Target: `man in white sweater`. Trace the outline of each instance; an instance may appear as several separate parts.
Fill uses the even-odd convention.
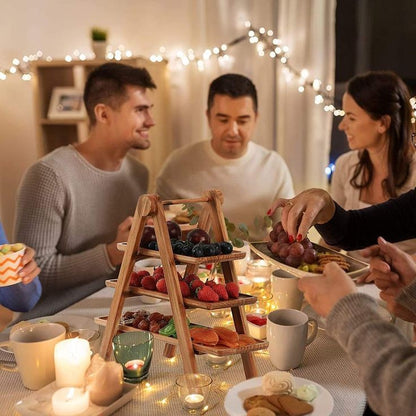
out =
[[[206,114],[211,133],[211,140],[205,140],[190,144],[173,152],[166,161],[157,179],[157,192],[162,199],[178,199],[199,197],[206,189],[219,189],[224,195],[223,213],[234,224],[245,224],[248,228],[251,240],[264,239],[268,233],[263,220],[272,201],[279,197],[291,198],[294,194],[292,179],[286,164],[278,153],[267,149],[251,141],[258,118],[256,88],[250,79],[238,74],[224,74],[210,84]]]
[[[140,195],[148,191],[148,172],[146,167],[128,154],[129,149],[146,149],[150,146],[149,129],[155,124],[150,113],[152,104],[146,90],[156,88],[147,70],[117,63],[108,63],[99,67],[90,74],[84,90],[84,100],[90,123],[90,134],[85,142],[58,148],[45,156],[28,169],[24,177],[18,193],[15,240],[35,248],[37,255],[36,259],[41,269],[40,277],[45,295],[66,295],[56,307],[61,309],[70,303],[104,286],[104,281],[112,276],[122,260],[122,252],[117,250],[117,242],[127,241],[137,200]]]

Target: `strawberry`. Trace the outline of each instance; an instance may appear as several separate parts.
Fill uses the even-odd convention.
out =
[[[183,297],[190,297],[191,293],[190,287],[188,285],[184,280],[180,280],[182,281],[179,281],[180,289]]]
[[[143,288],[149,290],[155,290],[156,288],[156,281],[154,277],[150,276],[146,276],[142,279],[141,283]]]
[[[206,285],[212,287],[216,285],[217,283],[212,279],[206,279],[205,284]]]
[[[199,279],[197,275],[192,273],[187,275],[186,275],[183,280],[189,284],[194,280],[197,279]]]
[[[140,287],[141,285],[141,280],[146,276],[150,276],[150,273],[145,270],[141,270],[137,272],[132,272],[130,278],[130,286]]]
[[[212,286],[211,287],[215,293],[216,292],[219,296],[219,299],[222,300],[228,300],[229,298],[225,285],[221,284],[216,284]]]
[[[200,287],[204,286],[204,284],[199,278],[197,279],[192,280],[190,284],[189,285],[192,292],[195,292],[198,287]]]
[[[211,288],[209,286],[203,285],[197,289],[196,293],[199,300],[207,302],[215,302],[219,301],[219,297],[217,293]]]
[[[166,282],[165,278],[160,278],[160,279],[156,281],[156,290],[157,290],[162,293],[168,293],[167,286],[166,287]]]
[[[238,298],[239,296],[239,289],[238,284],[237,284],[234,282],[228,282],[225,287],[226,287],[226,290],[230,298]]]
[[[160,267],[155,268],[153,273],[153,277],[157,280],[164,277],[164,271],[162,266],[158,266]]]

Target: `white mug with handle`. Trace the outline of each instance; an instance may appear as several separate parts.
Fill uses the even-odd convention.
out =
[[[310,344],[315,339],[318,329],[317,321],[313,318],[308,317],[304,312],[294,309],[280,309],[269,313],[267,319],[267,341],[270,343],[268,348],[272,364],[279,370],[289,370],[297,367],[301,364],[306,346]]]
[[[8,341],[0,342],[0,347],[6,346],[13,351],[17,364],[17,368],[13,368],[9,365],[5,364],[0,365],[1,370],[18,370],[25,387],[31,390],[37,390],[54,381],[55,377],[54,354],[54,348],[57,343],[65,338],[66,334],[66,327],[57,323],[36,323],[22,326],[12,331]]]
[[[297,285],[299,277],[292,274],[284,270],[279,269],[272,271],[271,284],[272,288],[273,300],[278,309],[295,309],[300,310],[302,306],[303,299],[304,297],[302,292],[298,289]]]

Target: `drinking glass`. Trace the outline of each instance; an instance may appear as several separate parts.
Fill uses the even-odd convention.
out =
[[[124,380],[130,383],[138,383],[147,378],[152,360],[154,339],[152,334],[149,332],[126,332],[114,336],[112,341],[114,357],[117,362],[121,364],[123,368]]]
[[[206,406],[212,383],[212,380],[210,376],[203,374],[194,374],[190,373],[188,374],[183,374],[176,379],[176,384],[179,398],[180,398],[183,408],[191,414],[197,414]]]

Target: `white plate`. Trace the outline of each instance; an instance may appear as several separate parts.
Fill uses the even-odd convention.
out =
[[[252,251],[265,260],[269,261],[275,266],[299,277],[308,276],[315,276],[317,273],[306,272],[296,268],[287,265],[281,262],[267,247],[267,242],[253,242],[249,244]],[[350,271],[346,274],[354,280],[369,270],[369,265],[366,263],[359,260],[326,247],[313,243],[313,247],[319,252],[330,252],[339,255],[348,262],[350,266]]]
[[[52,407],[52,395],[57,389],[54,381],[52,383],[26,397],[15,404],[15,408],[19,415],[24,416],[53,416],[54,414]],[[81,414],[84,416],[105,416],[113,414],[118,409],[131,400],[135,392],[137,385],[136,384],[124,383],[122,396],[117,400],[108,406],[99,406],[92,403],[86,411]]]
[[[245,399],[251,396],[259,394],[265,394],[261,386],[262,382],[262,377],[256,377],[237,384],[229,390],[225,398],[224,407],[229,416],[241,416],[247,413],[242,405]],[[328,416],[332,413],[334,402],[330,393],[323,387],[317,383],[303,378],[294,377],[294,389],[306,385],[315,385],[318,391],[318,396],[310,403],[314,408],[313,412],[308,414],[308,416]]]
[[[83,328],[88,329],[92,329],[97,330],[98,326],[92,318],[82,316],[61,314],[56,314],[56,315],[41,317],[32,319],[23,322],[36,323],[44,321],[51,322],[64,322],[68,324],[70,328],[74,330]],[[0,341],[5,341],[9,339],[11,326],[0,333]],[[0,350],[4,352],[13,353],[6,347],[0,347]]]

